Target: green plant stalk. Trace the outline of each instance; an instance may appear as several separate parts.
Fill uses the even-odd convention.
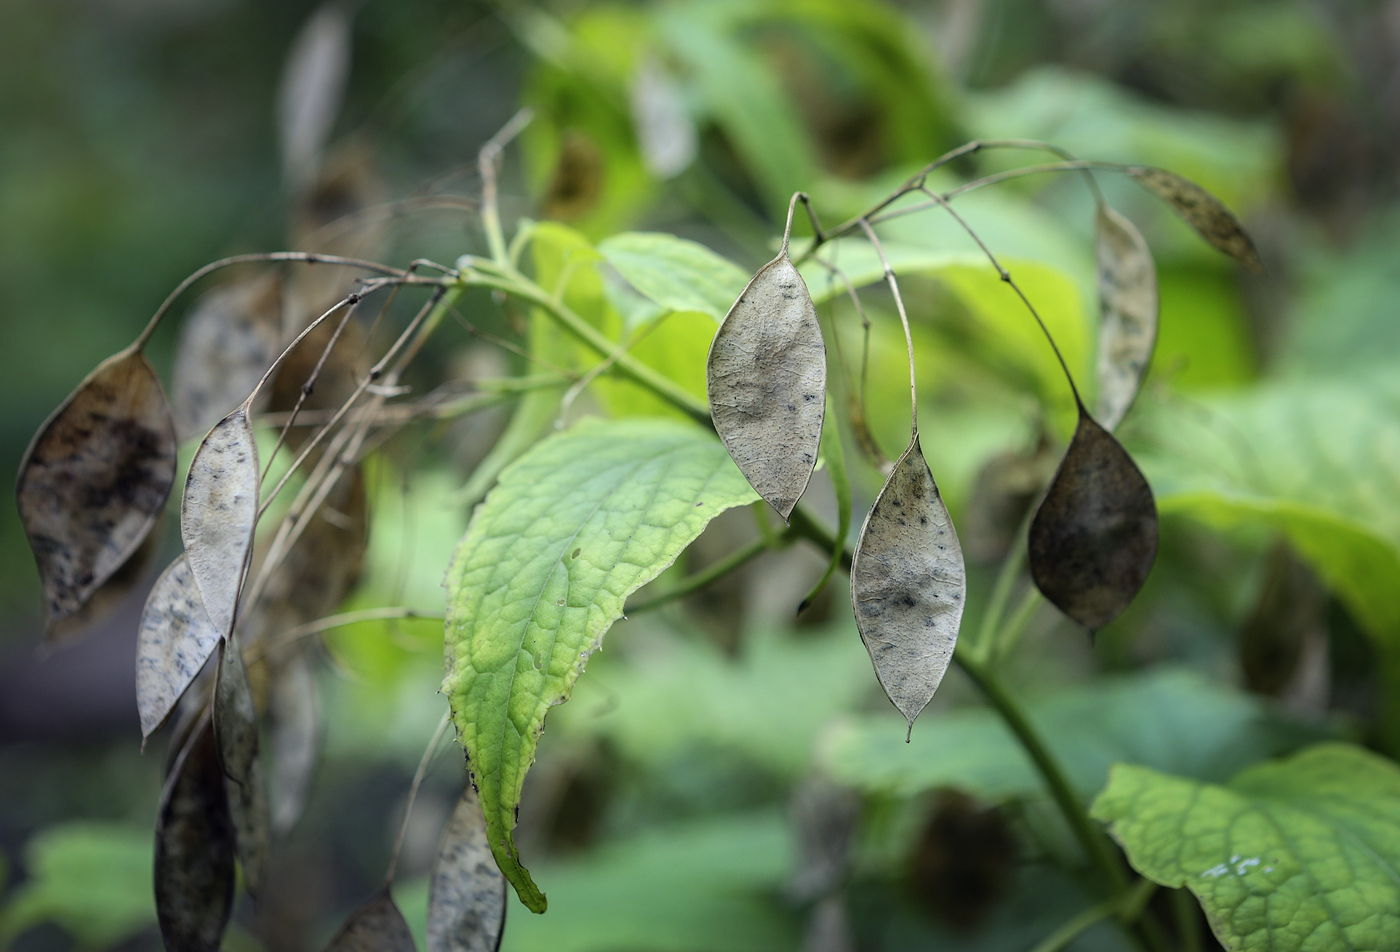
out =
[[[1120,922],[1126,925],[1136,920],[1148,900],[1158,887],[1156,883],[1142,879],[1119,899],[1102,902],[1082,912],[1069,920],[1034,948],[1033,952],[1060,952],[1091,927],[1099,922],[1115,915]]]
[[[673,588],[657,596],[625,607],[623,617],[655,609],[702,589],[745,564],[783,540],[785,535],[779,534],[773,542],[765,538],[758,538],[704,569],[685,578]]]
[[[502,291],[536,305],[560,326],[606,358],[612,357],[618,372],[675,406],[694,420],[707,427],[712,426],[708,406],[668,378],[624,352],[616,353],[616,344],[562,302],[510,267],[498,267],[476,258],[461,276],[461,287],[484,287]]]
[[[1030,508],[1016,533],[1012,549],[1003,560],[975,639],[969,649],[977,662],[985,663],[994,657],[1006,610],[1016,580],[1025,563],[1027,551],[1021,540],[1025,539],[1035,510]]]

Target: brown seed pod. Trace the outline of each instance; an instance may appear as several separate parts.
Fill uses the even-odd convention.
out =
[[[865,520],[852,560],[851,575],[852,602],[860,635],[870,655],[883,689],[911,726],[935,692],[953,656],[966,595],[965,567],[957,535],[921,450],[917,430],[904,454],[900,457]]]
[[[190,567],[210,619],[222,636],[232,633],[236,608],[251,548],[258,510],[260,474],[257,448],[245,403],[222,420],[208,433],[192,460],[181,508],[181,533]]]
[[[1096,419],[1107,430],[1112,431],[1127,413],[1139,390],[1156,341],[1158,322],[1158,289],[1154,264],[1146,242],[1131,222],[1105,204],[1098,209],[1096,228],[1100,314],[1097,366],[1099,389]]]
[[[1198,185],[1173,173],[1154,167],[1133,167],[1125,171],[1150,191],[1167,202],[1211,245],[1257,272],[1262,272],[1263,268],[1253,241],[1237,218],[1220,200]]]
[[[87,377],[39,429],[20,464],[16,492],[19,514],[37,563],[44,590],[49,627],[77,612],[142,544],[163,509],[175,478],[177,445],[170,408],[152,367],[140,351],[126,350],[106,360]]]
[[[220,634],[208,617],[183,553],[160,576],[147,599],[139,624],[136,675],[137,700],[144,740],[162,724],[204,666],[220,639]]]
[[[157,915],[165,948],[182,952],[217,952],[232,908],[235,884],[235,832],[229,816],[223,773],[219,765],[212,725],[206,720],[176,761],[163,793],[156,829],[154,880]]]
[[[415,952],[414,940],[407,924],[395,903],[386,884],[366,902],[354,911],[326,946],[325,952]]]
[[[1081,406],[1075,435],[1031,524],[1028,543],[1029,565],[1036,587],[1060,610],[1093,633],[1117,617],[1141,589],[1155,560],[1158,531],[1157,514],[1151,489],[1133,460],[1113,436],[1097,424]]]
[[[817,459],[825,411],[826,371],[825,347],[815,309],[805,283],[785,251],[758,271],[725,317],[712,342],[707,361],[707,391],[715,427],[731,457],[756,491],[786,520],[806,488]]]
[[[505,879],[499,870],[490,849],[483,813],[475,791],[468,783],[447,824],[432,871],[427,922],[427,952],[494,952],[499,948],[505,925],[507,892]]]

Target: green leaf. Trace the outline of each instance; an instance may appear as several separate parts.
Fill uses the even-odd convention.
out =
[[[5,945],[22,931],[41,922],[55,922],[73,935],[81,948],[96,949],[117,946],[156,920],[152,881],[151,831],[123,825],[87,822],[74,822],[48,828],[34,835],[26,846],[26,865],[30,877],[17,889],[0,912],[0,945]]]
[[[717,321],[723,318],[745,287],[750,276],[736,265],[700,244],[665,233],[627,232],[608,238],[599,244],[598,251],[642,295],[671,311],[698,311],[708,314]]]
[[[1092,811],[1123,846],[1132,865],[1145,876],[1166,886],[1188,888],[1201,902],[1216,935],[1228,950],[1386,952],[1400,947],[1400,767],[1350,744],[1323,744],[1307,750],[1286,761],[1251,767],[1222,787],[1133,766],[1117,766]]]
[[[892,267],[898,275],[924,274],[936,277],[961,301],[973,323],[972,332],[993,360],[1010,364],[1027,377],[1042,400],[1063,410],[1067,430],[1073,426],[1073,405],[1062,373],[1052,351],[1025,305],[980,253],[943,251],[911,244],[890,242],[882,244]],[[1030,299],[1056,341],[1087,400],[1094,387],[1091,360],[1093,349],[1092,328],[1078,282],[1069,270],[1053,263],[1019,258],[1000,259]],[[856,288],[884,280],[883,264],[867,241],[849,238],[819,252],[822,258],[840,267]],[[826,268],[813,260],[799,268],[817,304],[846,293],[844,281],[831,281]]]
[[[1029,717],[1065,768],[1073,785],[1087,795],[1102,789],[1111,764],[1121,762],[1144,764],[1192,777],[1223,779],[1249,763],[1283,753],[1326,736],[1323,730],[1283,718],[1254,698],[1207,682],[1187,671],[1168,671],[1102,681],[1046,697],[1028,704]],[[940,712],[907,744],[900,718],[868,717],[839,724],[823,740],[818,759],[835,778],[868,790],[907,795],[943,786],[957,786],[991,799],[1038,794],[1043,786],[1024,750],[991,710],[975,709]]]
[[[550,706],[563,702],[630,594],[663,571],[719,512],[757,498],[714,436],[693,426],[657,420],[602,421],[591,419],[539,443],[503,472],[499,483],[475,514],[448,570],[447,675],[443,682],[481,799],[497,862],[528,907],[543,912],[546,902],[521,864],[511,836],[522,785]]]
[[[1356,619],[1384,647],[1400,647],[1400,589],[1393,583],[1400,565],[1400,499],[1393,490],[1400,481],[1400,418],[1395,411],[1400,394],[1389,380],[1363,380],[1341,383],[1298,382],[1264,387],[1245,395],[1220,398],[1182,410],[1167,406],[1150,415],[1149,427],[1156,450],[1142,455],[1143,468],[1156,490],[1160,513],[1182,513],[1214,526],[1261,525],[1283,532],[1348,608]]]
[[[706,357],[718,325],[710,314],[697,311],[676,311],[662,317],[648,328],[638,331],[639,339],[627,351],[638,361],[657,370],[702,401],[706,399]],[[679,419],[689,419],[672,404],[659,398],[649,390],[616,374],[608,374],[594,383],[604,406],[613,416],[667,416]]]

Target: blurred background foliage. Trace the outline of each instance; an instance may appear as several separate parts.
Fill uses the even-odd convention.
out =
[[[1163,515],[1162,550],[1146,591],[1093,645],[1048,607],[1034,614],[1010,667],[1086,796],[1120,758],[1211,780],[1326,735],[1400,752],[1400,268],[1396,168],[1400,137],[1400,4],[1391,0],[1182,0],[1140,5],[1098,0],[712,0],[670,3],[354,2],[349,80],[327,161],[344,179],[321,213],[383,197],[475,196],[475,149],[523,104],[537,115],[505,167],[503,214],[564,222],[540,236],[534,259],[627,229],[665,231],[701,241],[749,272],[767,258],[790,192],[802,188],[831,222],[862,209],[931,157],[971,137],[1041,137],[1091,159],[1161,165],[1198,181],[1239,211],[1260,245],[1267,274],[1243,275],[1124,179],[1102,178],[1108,198],[1140,226],[1158,258],[1162,330],[1148,385],[1121,433],[1152,479]],[[781,551],[684,602],[618,625],[570,702],[552,714],[521,810],[520,846],[552,898],[546,917],[511,911],[505,948],[562,950],[798,949],[825,909],[793,874],[813,865],[800,818],[835,780],[862,798],[846,912],[859,949],[1027,949],[1086,902],[1069,843],[1015,748],[955,673],[903,747],[835,587],[798,622],[791,611],[823,566],[818,553]],[[274,103],[288,48],[317,5],[236,0],[12,0],[0,6],[0,344],[5,360],[0,463],[10,479],[31,433],[87,370],[129,341],[171,286],[208,259],[295,241],[297,209],[279,157]],[[157,947],[147,874],[161,756],[140,753],[131,674],[141,586],[84,640],[40,657],[37,578],[13,510],[0,520],[0,941],[25,951]],[[949,221],[926,214],[891,221],[885,234],[907,280],[920,363],[925,447],[964,538],[976,606],[1069,425],[1062,387],[1040,341]],[[228,948],[279,952],[318,947],[381,873],[420,749],[442,709],[439,624],[365,623],[327,635],[324,761],[307,815],[280,852],[262,905],[240,907]],[[467,519],[460,488],[505,421],[490,414],[457,425],[404,432],[371,471],[373,527],[364,580],[346,608],[405,605],[440,613],[442,568]],[[1082,379],[1092,373],[1094,288],[1091,200],[1076,177],[1032,177],[968,196],[961,207],[991,247],[1016,267]],[[870,432],[888,454],[907,433],[898,326],[879,291],[871,293]],[[462,778],[453,756],[441,757],[410,823],[399,900],[421,932],[427,863]],[[482,243],[462,209],[426,207],[388,222],[385,260],[449,259]],[[418,380],[526,371],[513,356],[464,333],[443,340]],[[693,375],[718,316],[700,314],[647,344],[649,362]],[[746,513],[720,518],[675,571],[695,570],[754,534]],[[848,356],[860,353],[860,321],[820,271],[807,275]],[[467,307],[478,327],[511,337],[521,328],[484,296]],[[998,151],[953,169],[959,175],[997,171],[1026,156]],[[1105,925],[1086,932],[1073,949],[1119,949],[1122,939]],[[858,513],[880,484],[870,467],[856,471]],[[164,329],[151,350],[166,370],[175,337]],[[831,516],[830,484],[817,480],[813,498]],[[628,396],[599,387],[601,403],[616,411]],[[601,287],[620,315],[637,303]]]

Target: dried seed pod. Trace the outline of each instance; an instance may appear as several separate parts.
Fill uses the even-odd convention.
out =
[[[816,462],[825,413],[826,369],[825,345],[808,288],[785,250],[756,273],[727,314],[712,342],[707,361],[707,389],[714,425],[730,455],[751,485],[786,520],[805,490]]]
[[[432,872],[427,923],[427,952],[494,952],[499,948],[505,925],[507,891],[505,878],[499,870],[490,849],[483,813],[475,791],[469,782],[446,826]]]
[[[1097,369],[1099,387],[1097,420],[1107,430],[1112,431],[1126,414],[1138,392],[1155,344],[1158,322],[1158,290],[1154,264],[1146,242],[1131,222],[1108,206],[1099,207],[1097,218],[1097,250],[1100,305]]]
[[[1081,406],[1078,425],[1069,447],[1032,522],[1029,534],[1029,564],[1035,585],[1060,610],[1093,633],[1110,622],[1124,610],[1143,585],[1155,559],[1157,544],[1157,515],[1151,489],[1133,460],[1113,436],[1097,424]]]
[[[1198,185],[1173,173],[1154,167],[1133,167],[1125,171],[1149,190],[1167,202],[1211,245],[1257,272],[1262,272],[1263,268],[1253,241],[1233,213],[1217,198]]]
[[[19,514],[36,560],[44,589],[49,626],[76,613],[143,543],[164,507],[175,478],[177,446],[170,408],[155,372],[141,352],[128,349],[110,358],[97,367],[40,427],[20,464],[16,492]]]
[[[321,735],[317,685],[310,661],[304,653],[298,653],[273,676],[269,697],[268,722],[269,753],[271,760],[271,779],[270,790],[272,827],[278,834],[285,834],[292,829],[303,812],[309,793],[318,757]]]
[[[144,740],[162,724],[203,667],[220,639],[220,634],[208,617],[183,553],[162,574],[150,592],[139,623],[136,674],[137,700]]]
[[[277,272],[265,272],[216,288],[203,296],[183,322],[174,367],[172,391],[177,434],[182,441],[206,432],[245,399],[280,352],[282,331],[282,284]]]
[[[155,556],[162,545],[162,524],[165,516],[162,512],[151,530],[135,551],[89,598],[85,605],[74,614],[50,624],[45,635],[46,645],[60,645],[80,637],[116,613],[146,579]]]
[[[860,635],[869,652],[882,687],[911,727],[915,718],[933,696],[953,655],[966,595],[965,566],[955,529],[922,453],[916,429],[907,450],[900,457],[867,516],[852,559],[851,578],[852,603]]]
[[[351,915],[327,945],[324,952],[415,952],[415,944],[411,933],[386,884]]]
[[[157,821],[154,868],[155,901],[161,934],[166,948],[183,952],[217,952],[232,908],[235,884],[235,835],[229,815],[223,773],[219,765],[212,725],[206,721],[176,761],[163,793]]]
[[[211,621],[223,636],[232,632],[238,598],[246,570],[258,512],[260,472],[257,449],[245,404],[218,423],[207,435],[192,460],[181,508],[181,533],[190,567]]]
[[[226,777],[226,792],[237,845],[237,854],[243,874],[244,885],[250,895],[257,896],[265,879],[268,860],[271,849],[271,822],[268,795],[259,760],[254,758],[249,765],[245,781],[240,784]]]
[[[256,707],[241,649],[235,638],[231,637],[222,642],[214,694],[213,719],[220,761],[227,776],[237,784],[247,783],[258,752],[258,731]]]

